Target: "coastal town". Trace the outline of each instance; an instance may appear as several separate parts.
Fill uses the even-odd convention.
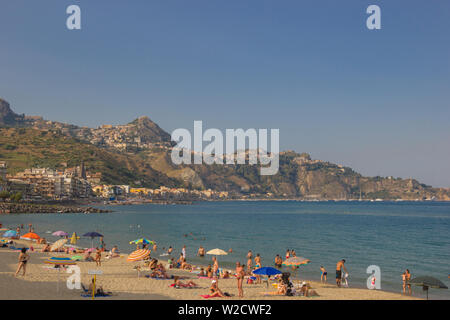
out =
[[[129,185],[114,185],[102,184],[102,174],[99,172],[91,173],[87,171],[83,162],[79,166],[73,167],[67,167],[62,170],[58,170],[47,168],[28,168],[23,171],[12,174],[7,173],[7,163],[3,161],[0,164],[0,194],[5,198],[7,193],[11,199],[33,202],[53,201],[99,200],[111,202],[116,201],[141,201],[145,202],[160,201],[182,201],[193,200],[226,199],[230,195],[225,191],[218,192],[210,189],[204,190],[199,190],[183,188],[170,188],[163,186],[154,189],[142,187],[133,187]]]

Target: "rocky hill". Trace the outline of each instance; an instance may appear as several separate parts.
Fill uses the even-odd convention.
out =
[[[23,115],[19,115],[15,113],[12,111],[8,102],[0,98],[0,125],[16,125],[23,121],[24,116]]]
[[[301,154],[291,151],[280,153],[280,168],[278,174],[271,176],[261,176],[257,165],[173,165],[170,158],[171,146],[170,135],[147,117],[141,117],[128,124],[115,126],[105,125],[95,129],[45,120],[40,117],[28,117],[15,114],[6,101],[0,99],[0,136],[0,160],[9,162],[10,171],[17,171],[27,167],[36,166],[57,168],[63,163],[76,166],[83,159],[88,170],[102,172],[103,183],[153,187],[162,185],[202,189],[209,188],[219,191],[227,191],[237,197],[321,199],[431,199],[450,200],[450,189],[434,188],[420,183],[413,179],[404,179],[389,177],[364,177],[350,168],[318,160],[314,160],[306,153]]]

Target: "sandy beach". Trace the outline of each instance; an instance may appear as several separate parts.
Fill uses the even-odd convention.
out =
[[[81,281],[87,287],[92,278],[88,273],[89,270],[101,270],[102,274],[97,277],[98,285],[102,286],[104,290],[113,292],[113,296],[97,299],[148,299],[205,300],[199,295],[208,294],[211,281],[210,279],[199,279],[195,273],[174,269],[170,269],[168,273],[182,277],[184,282],[192,280],[200,287],[189,289],[185,288],[177,289],[170,287],[174,280],[162,280],[150,279],[144,276],[150,271],[141,271],[139,278],[137,271],[133,267],[141,263],[135,262],[126,262],[126,254],[120,257],[107,260],[103,258],[101,266],[97,267],[95,262],[78,261],[77,264],[81,270]],[[14,274],[17,267],[17,260],[19,253],[8,248],[0,248],[0,299],[29,299],[43,300],[62,299],[66,300],[83,299],[90,299],[81,296],[82,291],[77,289],[69,290],[66,285],[66,281],[71,274],[61,270],[58,276],[58,270],[48,265],[44,264],[44,260],[52,256],[69,257],[63,253],[39,253],[40,246],[33,243],[35,251],[30,253],[30,260],[27,265],[27,271],[25,277],[20,274],[15,279]],[[352,288],[338,288],[332,283],[333,279],[329,279],[327,285],[305,279],[318,292],[318,297],[283,296],[267,295],[263,293],[276,290],[272,287],[267,288],[266,284],[244,284],[244,300],[419,300],[419,298],[384,291]],[[233,297],[224,299],[238,299],[236,279],[219,279],[219,286],[223,292],[229,292]],[[15,240],[17,245],[29,246],[31,242],[24,240]]]

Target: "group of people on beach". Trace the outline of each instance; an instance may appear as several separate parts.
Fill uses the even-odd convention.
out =
[[[219,288],[219,279],[229,279],[234,276],[237,282],[238,296],[243,298],[244,294],[243,288],[244,280],[247,279],[247,283],[261,283],[261,276],[253,273],[253,271],[262,267],[261,256],[258,252],[255,256],[250,249],[246,256],[246,263],[236,262],[234,273],[219,267],[218,257],[212,256],[209,266],[197,268],[187,262],[186,255],[186,246],[184,245],[181,250],[180,256],[176,261],[171,258],[174,249],[171,245],[164,255],[168,255],[168,268],[175,268],[191,272],[196,272],[200,278],[207,278],[212,279],[210,291],[210,296],[226,297],[230,294],[222,292]],[[149,267],[151,271],[150,278],[169,279],[174,279],[174,287],[192,287],[197,285],[192,281],[183,284],[178,277],[170,276],[162,263],[158,263],[157,258],[148,258],[145,262],[145,266]],[[101,236],[98,247],[89,249],[71,249],[75,251],[70,252],[68,247],[58,249],[58,252],[73,253],[84,253],[83,260],[89,262],[95,262],[97,266],[101,266],[103,252],[107,251],[103,237]],[[349,274],[345,265],[346,259],[340,259],[336,265],[336,283],[337,287],[348,287],[348,278]],[[23,276],[25,276],[27,263],[30,258],[26,248],[21,248],[18,259],[18,266],[14,276],[16,276],[22,271]],[[402,285],[403,293],[411,295],[411,273],[407,268],[402,275]],[[286,279],[286,273],[278,277],[279,282],[278,287],[279,294],[287,294],[293,290]],[[116,257],[120,257],[120,252],[115,245],[106,255],[107,259]],[[327,271],[322,264],[320,267],[320,279],[321,283],[327,283]],[[42,237],[38,242],[43,245],[41,252],[50,252],[51,245]],[[274,260],[274,266],[279,269],[283,266],[283,259],[278,253]],[[285,259],[296,257],[296,253],[294,249],[286,249]],[[197,252],[197,256],[202,257],[206,256],[206,251],[204,247],[200,246]],[[300,288],[305,296],[309,293],[314,294],[314,291],[309,292],[311,286],[305,286]],[[25,228],[23,224],[18,226],[16,232],[20,238],[20,231]],[[34,232],[33,224],[28,224],[28,232]],[[153,243],[152,252],[157,252],[157,243]],[[148,244],[143,243],[141,248],[150,249]],[[231,254],[232,249],[228,250]],[[95,251],[95,255],[91,254]],[[200,271],[193,271],[200,269]]]

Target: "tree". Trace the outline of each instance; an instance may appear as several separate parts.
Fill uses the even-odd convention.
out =
[[[23,197],[21,192],[18,192],[10,196],[10,199],[14,202],[19,202],[22,198]]]
[[[1,198],[3,202],[6,201],[4,200],[10,197],[10,193],[8,191],[4,190],[5,191],[1,191],[0,194],[0,200]]]

